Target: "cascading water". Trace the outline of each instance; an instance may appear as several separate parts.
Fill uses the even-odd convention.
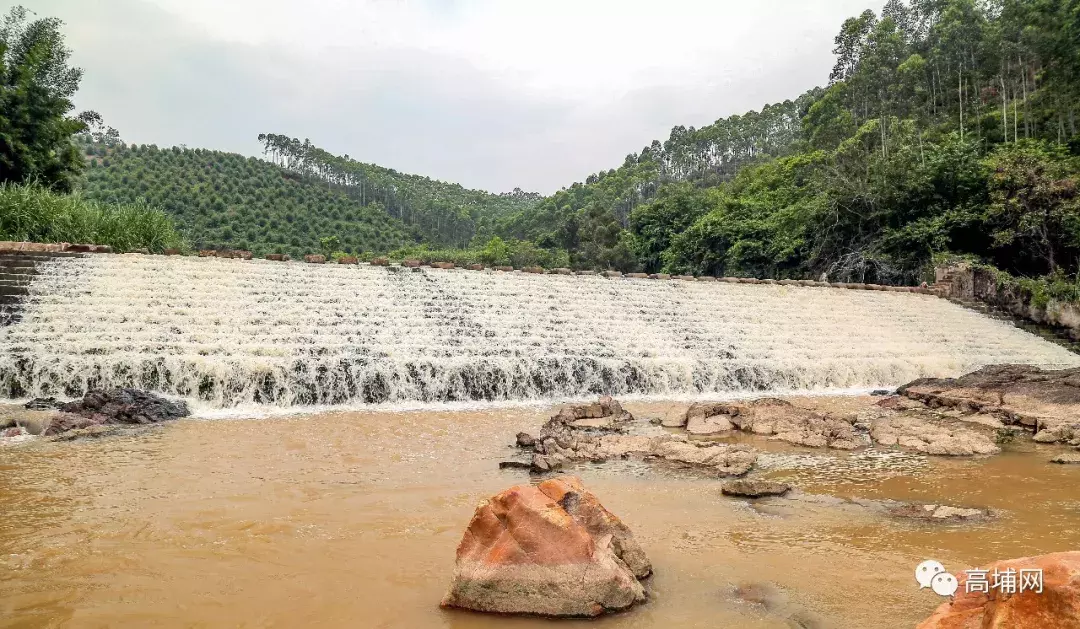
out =
[[[42,265],[24,302],[20,321],[0,329],[0,395],[8,397],[77,396],[92,387],[132,386],[200,400],[223,408],[245,403],[292,405],[566,398],[599,394],[681,395],[893,386],[923,376],[953,376],[987,364],[1015,362],[1052,366],[1080,366],[1080,357],[1009,325],[927,295],[839,289],[423,269],[124,255],[57,259]]]

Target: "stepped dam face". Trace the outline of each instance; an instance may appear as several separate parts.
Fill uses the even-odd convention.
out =
[[[892,387],[922,376],[955,376],[988,364],[1025,363],[1049,367],[1079,366],[1080,357],[1015,327],[929,295],[829,288],[391,267],[309,264],[205,258],[101,254],[40,260],[22,284],[17,306],[9,303],[0,336],[0,396],[14,398],[48,396],[77,397],[90,388],[130,386],[193,399],[218,408],[252,403],[282,406],[557,399],[609,394],[669,397]]]

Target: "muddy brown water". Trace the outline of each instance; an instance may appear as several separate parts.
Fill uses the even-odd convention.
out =
[[[71,443],[25,443],[0,447],[0,627],[329,627],[458,629],[560,627],[640,628],[825,626],[847,628],[910,627],[929,614],[942,599],[915,586],[914,566],[934,557],[955,573],[997,559],[1080,548],[1080,466],[1049,465],[1054,448],[1022,443],[991,459],[953,460],[886,452],[834,453],[745,438],[764,450],[761,473],[790,480],[806,494],[878,499],[886,498],[995,508],[1002,516],[985,524],[961,526],[896,521],[857,506],[781,498],[755,502],[721,496],[718,481],[689,473],[626,463],[592,464],[574,470],[609,508],[632,528],[655,565],[649,603],[630,612],[589,622],[489,616],[438,608],[453,568],[454,550],[478,500],[529,478],[519,470],[498,471],[496,464],[517,454],[509,445],[518,430],[536,430],[551,409],[516,408],[461,412],[346,413],[249,420],[185,420],[142,434]],[[732,586],[749,582],[774,582],[789,600],[768,609],[732,598]],[[640,417],[679,412],[683,404],[627,404]]]

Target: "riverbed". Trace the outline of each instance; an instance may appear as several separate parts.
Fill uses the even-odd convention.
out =
[[[632,529],[654,564],[650,602],[629,612],[590,622],[495,617],[438,608],[453,569],[455,547],[478,501],[513,484],[530,482],[526,471],[498,469],[498,462],[520,456],[511,445],[518,430],[535,432],[552,409],[531,407],[462,411],[356,412],[250,419],[190,419],[124,436],[64,443],[32,440],[0,447],[0,627],[330,627],[463,629],[557,627],[575,628],[794,627],[882,628],[912,627],[944,600],[914,582],[914,567],[924,559],[937,559],[955,574],[993,560],[1080,548],[1080,467],[1048,464],[1058,449],[1023,440],[988,458],[944,459],[882,449],[847,453],[795,447],[754,437],[739,437],[765,452],[756,472],[793,483],[797,496],[754,502],[722,496],[717,479],[640,463],[589,464],[571,471]],[[995,509],[999,517],[987,522],[959,525],[898,520],[839,500],[798,499],[799,495],[903,500]],[[773,583],[786,600],[768,608],[732,596],[735,585]],[[641,419],[681,412],[686,404],[638,402],[625,406]],[[870,398],[846,398],[836,404],[869,404]]]

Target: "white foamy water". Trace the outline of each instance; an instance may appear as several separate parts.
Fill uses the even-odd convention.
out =
[[[1053,367],[1080,365],[1080,357],[1014,327],[927,295],[839,289],[467,271],[291,263],[129,255],[99,255],[50,261],[41,267],[18,323],[0,329],[0,395],[8,397],[77,396],[92,387],[132,386],[200,400],[203,407],[344,405],[565,399],[600,394],[673,397],[892,387],[922,376],[954,376],[993,363],[1027,363]]]

